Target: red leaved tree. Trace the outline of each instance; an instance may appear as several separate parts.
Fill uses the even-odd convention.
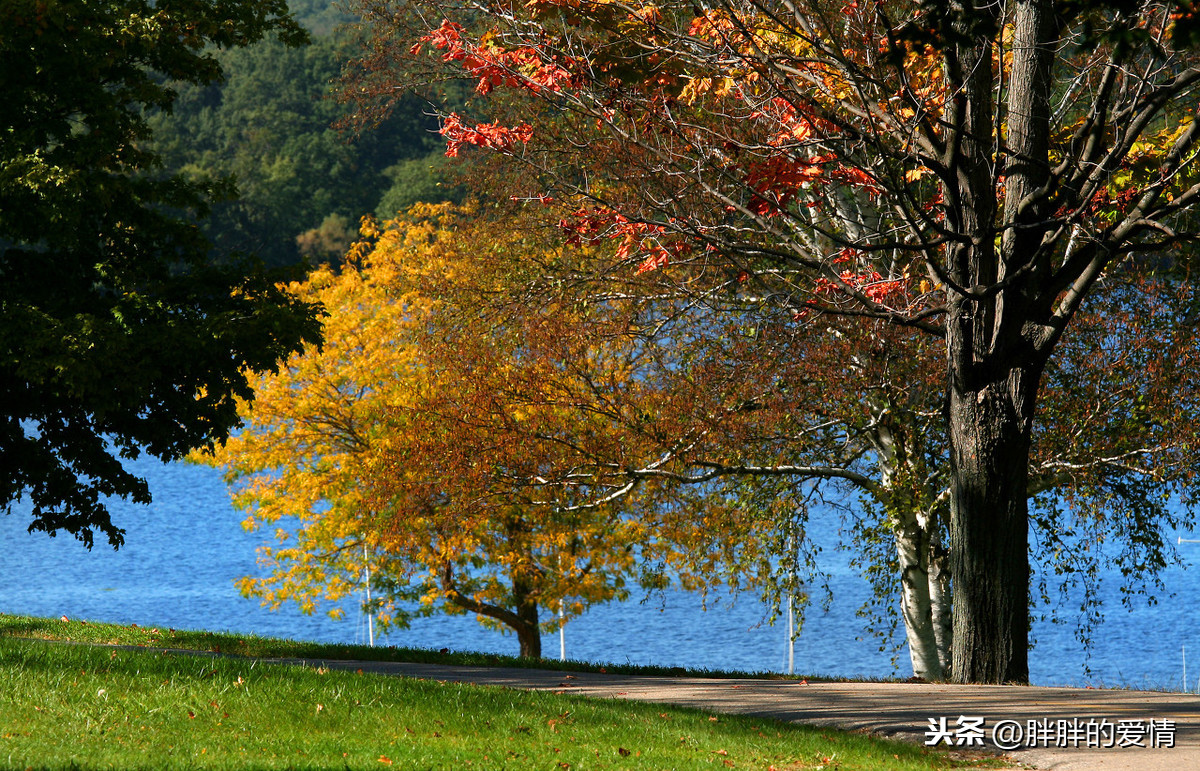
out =
[[[395,83],[390,66],[400,58],[433,54],[426,61],[477,82],[479,118],[448,114],[442,126],[453,154],[468,145],[486,148],[524,166],[528,196],[568,206],[562,225],[581,239],[616,238],[630,273],[656,272],[684,295],[716,271],[736,276],[746,300],[766,299],[795,313],[873,319],[928,334],[943,345],[954,613],[952,678],[961,682],[1027,681],[1030,456],[1040,387],[1072,321],[1090,295],[1120,274],[1148,274],[1154,253],[1180,259],[1197,232],[1187,210],[1198,199],[1196,87],[1200,79],[1192,5],[1178,2],[1096,3],[825,2],[638,3],[555,0],[495,5],[430,1],[366,8],[375,25],[375,46],[364,59],[367,81]]]

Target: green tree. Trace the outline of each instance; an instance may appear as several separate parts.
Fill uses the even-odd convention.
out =
[[[177,83],[178,97],[172,110],[151,116],[155,150],[163,156],[166,169],[193,177],[228,180],[237,189],[237,198],[217,203],[204,229],[219,249],[252,251],[272,266],[294,264],[301,259],[296,238],[319,227],[331,215],[355,222],[375,210],[393,181],[386,170],[407,159],[424,156],[435,148],[436,124],[418,99],[407,99],[393,115],[361,133],[335,127],[345,112],[335,97],[334,87],[351,38],[342,30],[316,39],[299,49],[270,38],[248,47],[213,52],[226,75],[221,81]]]
[[[149,150],[148,110],[169,110],[176,94],[165,82],[213,83],[222,74],[213,50],[250,44],[272,30],[291,43],[304,39],[281,0],[237,0],[211,5],[180,2],[14,0],[0,6],[0,240],[0,502],[6,511],[27,496],[32,506],[32,530],[70,532],[91,547],[96,529],[116,548],[124,532],[112,522],[105,500],[109,495],[149,502],[147,484],[123,468],[120,460],[145,452],[167,461],[226,436],[237,421],[235,397],[250,397],[245,373],[273,368],[280,357],[319,336],[314,308],[279,289],[267,276],[231,259],[214,265],[196,223],[220,189],[157,172],[159,158]]]

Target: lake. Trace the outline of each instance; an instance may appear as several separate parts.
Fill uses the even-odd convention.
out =
[[[114,502],[114,522],[127,530],[126,545],[116,552],[99,540],[91,553],[69,535],[27,534],[28,510],[19,504],[10,516],[0,518],[0,537],[6,556],[0,563],[0,612],[243,633],[331,642],[365,642],[365,621],[353,606],[339,622],[320,612],[307,617],[292,606],[273,612],[240,595],[232,582],[240,576],[259,573],[255,551],[271,534],[244,532],[218,471],[207,467],[140,461],[131,466],[149,479],[155,503],[147,507]],[[567,656],[580,660],[784,672],[788,657],[785,624],[766,625],[764,607],[751,595],[713,603],[705,610],[698,595],[669,591],[665,596],[600,606],[568,624],[565,635]],[[1031,679],[1035,684],[1181,688],[1185,651],[1192,656],[1188,690],[1200,690],[1200,630],[1194,618],[1200,596],[1199,571],[1175,568],[1163,575],[1172,597],[1162,596],[1157,606],[1126,611],[1119,605],[1116,580],[1109,581],[1105,592],[1107,619],[1095,633],[1096,642],[1086,674],[1083,647],[1074,638],[1074,625],[1035,624],[1036,647],[1030,653]],[[865,636],[856,611],[869,593],[866,583],[846,565],[846,555],[835,554],[822,568],[828,573],[834,601],[827,612],[811,607],[794,649],[797,673],[878,677],[912,674],[904,650],[896,661],[874,637]],[[472,616],[416,619],[410,629],[396,630],[376,641],[380,644],[516,654],[516,638],[480,628]],[[558,656],[558,634],[543,639],[544,655]],[[1200,543],[1180,546],[1189,564],[1200,558]]]

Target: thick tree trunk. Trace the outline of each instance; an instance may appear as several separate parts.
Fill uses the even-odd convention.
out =
[[[540,659],[542,655],[542,646],[541,633],[538,618],[538,605],[536,599],[531,595],[527,582],[514,576],[513,583],[513,592],[518,622],[513,625],[518,637],[521,657],[535,658]]]
[[[539,611],[537,601],[527,580],[514,576],[511,601],[516,610],[480,601],[460,592],[455,582],[453,565],[446,563],[442,569],[441,583],[446,599],[464,609],[499,621],[511,628],[517,635],[519,644],[519,656],[541,659],[541,637],[538,617]]]
[[[1031,422],[1039,373],[1013,369],[1007,377],[973,390],[951,389],[949,408],[952,486],[951,527],[951,560],[954,596],[953,609],[952,679],[964,683],[1027,683],[1028,602],[1029,588],[1027,480]]]
[[[542,657],[541,636],[540,630],[535,622],[533,625],[522,625],[516,629],[520,648],[519,654],[521,657],[539,659]]]
[[[947,219],[961,236],[946,253],[950,279],[959,287],[948,295],[946,322],[948,365],[948,424],[951,482],[950,553],[953,599],[952,679],[957,682],[1028,682],[1028,606],[1029,584],[1027,483],[1032,423],[1039,380],[1048,352],[1046,329],[1034,321],[1047,315],[1047,299],[1042,296],[1038,270],[1046,199],[1036,194],[1048,178],[1048,127],[1049,63],[1053,57],[1053,0],[1024,0],[1013,7],[1015,31],[1005,110],[996,110],[994,30],[1001,5],[963,2],[960,29],[966,40],[948,61],[960,141],[953,162],[955,176],[946,183],[946,199],[959,202]],[[996,184],[1002,171],[1006,178],[1003,217],[999,217]],[[995,116],[1003,115],[1005,130],[995,124]]]

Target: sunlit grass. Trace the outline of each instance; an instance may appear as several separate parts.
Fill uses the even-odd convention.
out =
[[[938,769],[967,763],[925,748],[827,729],[802,727],[758,718],[706,714],[698,711],[643,704],[260,663],[250,660],[47,643],[0,637],[0,767],[13,769],[186,768],[386,768],[583,768]]]

